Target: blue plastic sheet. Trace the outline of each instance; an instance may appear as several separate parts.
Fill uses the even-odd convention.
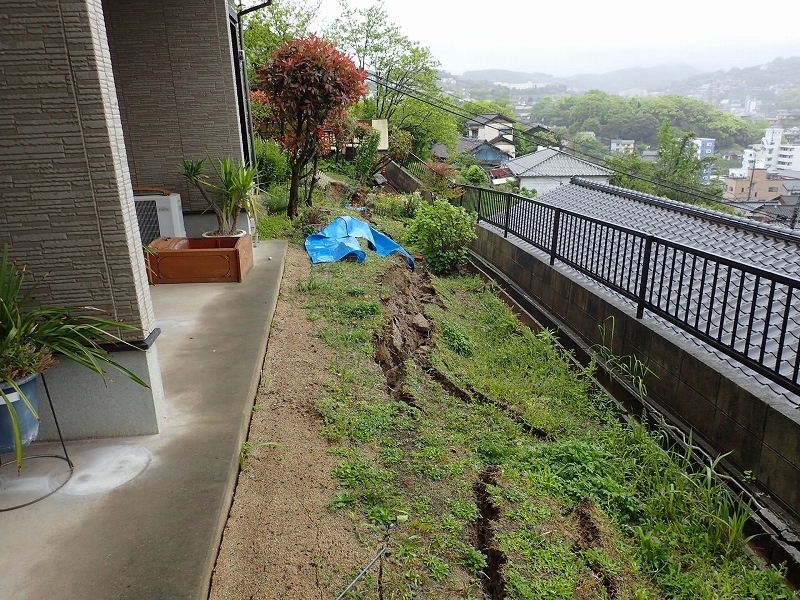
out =
[[[406,257],[410,269],[414,270],[414,260],[406,250],[389,237],[374,229],[365,222],[350,216],[340,216],[318,233],[308,236],[305,242],[305,247],[313,263],[334,262],[341,260],[349,255],[354,255],[359,263],[365,260],[366,254],[362,249],[358,238],[367,239],[368,247],[380,256],[386,256],[397,251]]]

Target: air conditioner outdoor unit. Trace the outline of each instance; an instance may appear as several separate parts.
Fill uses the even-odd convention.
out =
[[[158,237],[186,237],[180,194],[174,193],[165,195],[135,195],[134,198],[141,239],[143,245],[149,244]]]

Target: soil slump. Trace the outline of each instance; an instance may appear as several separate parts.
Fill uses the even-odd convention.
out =
[[[406,361],[413,358],[424,357],[429,350],[432,325],[424,315],[424,304],[439,303],[427,273],[409,270],[403,261],[403,265],[395,265],[385,272],[380,282],[395,291],[384,303],[384,310],[388,320],[375,344],[375,360],[381,367],[385,375],[390,395],[394,398],[402,400],[418,408],[413,396],[402,389],[406,373]]]

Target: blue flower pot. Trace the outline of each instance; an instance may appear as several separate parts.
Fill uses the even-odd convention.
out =
[[[0,387],[8,399],[12,402],[19,421],[23,447],[27,446],[37,438],[39,427],[39,421],[21,399],[15,389],[6,383],[2,383]],[[12,423],[4,398],[0,394],[0,453],[15,451]],[[39,374],[37,373],[16,382],[38,414],[38,382]]]

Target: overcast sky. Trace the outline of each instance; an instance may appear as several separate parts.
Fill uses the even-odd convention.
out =
[[[590,72],[596,73],[633,66],[651,66],[672,62],[685,62],[703,70],[750,66],[770,61],[777,57],[800,56],[800,0],[778,0],[768,3],[738,0],[514,0],[479,2],[475,0],[385,0],[385,6],[390,18],[410,38],[430,48],[444,69],[454,72],[490,68],[543,72],[559,76]],[[318,26],[334,19],[339,7],[337,0],[322,0]],[[374,3],[370,0],[349,0],[352,7],[365,7]]]

